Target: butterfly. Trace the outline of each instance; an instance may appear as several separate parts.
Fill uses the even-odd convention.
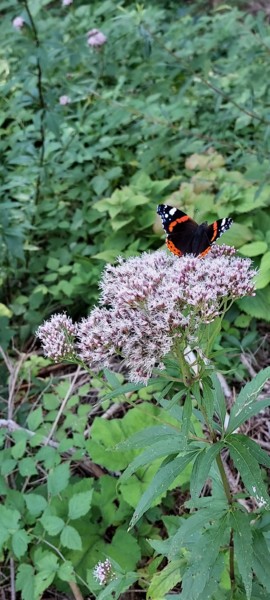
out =
[[[231,218],[218,219],[209,225],[206,222],[199,225],[185,213],[177,208],[165,204],[160,204],[157,208],[157,212],[161,218],[163,227],[167,235],[166,243],[169,250],[174,254],[180,257],[186,254],[192,254],[199,257],[205,256],[209,251],[212,245],[224,232],[230,228],[233,222]]]

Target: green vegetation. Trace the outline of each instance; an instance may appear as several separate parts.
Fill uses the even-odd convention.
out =
[[[121,599],[129,588],[150,600],[266,600],[270,595],[269,497],[267,483],[268,453],[246,434],[247,421],[270,405],[265,389],[270,373],[264,353],[270,318],[270,135],[269,78],[270,26],[263,11],[254,16],[241,3],[229,2],[211,7],[205,2],[127,2],[73,0],[70,4],[46,0],[3,0],[0,9],[0,87],[0,177],[1,199],[0,224],[0,346],[1,350],[0,435],[0,531],[1,587],[9,599],[40,600],[47,589],[63,598]],[[200,378],[184,383],[179,364],[166,363],[167,380],[155,373],[146,386],[128,381],[126,368],[114,356],[114,368],[88,374],[86,365],[55,364],[42,356],[34,332],[53,313],[65,312],[79,322],[98,301],[100,277],[106,263],[159,249],[165,240],[155,205],[165,202],[180,207],[199,223],[229,216],[235,221],[221,241],[236,247],[240,257],[251,258],[256,269],[256,295],[238,299],[219,322],[206,328],[212,341],[210,359],[218,374],[206,369]],[[112,569],[102,587],[92,569],[109,558]],[[93,46],[93,28],[107,37]],[[221,460],[233,464],[228,482]],[[249,360],[256,353],[256,364]]]

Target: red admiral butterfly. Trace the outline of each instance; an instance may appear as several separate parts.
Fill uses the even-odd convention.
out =
[[[157,209],[157,212],[161,218],[163,227],[167,235],[166,243],[168,248],[171,252],[179,257],[186,254],[192,254],[201,257],[205,256],[209,251],[212,245],[225,231],[229,229],[233,222],[231,218],[225,218],[216,220],[210,225],[203,223],[199,225],[186,214],[182,211],[174,207],[168,205],[160,204]]]

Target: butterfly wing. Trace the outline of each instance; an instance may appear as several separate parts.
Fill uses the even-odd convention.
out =
[[[163,227],[167,235],[166,243],[169,250],[175,255],[180,256],[192,252],[192,242],[198,226],[196,222],[191,219],[186,213],[172,206],[162,204],[158,206],[157,211],[161,218]]]

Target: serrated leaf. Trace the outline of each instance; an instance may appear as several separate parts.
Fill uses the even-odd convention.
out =
[[[79,518],[85,515],[89,512],[91,505],[93,490],[83,492],[76,494],[69,500],[68,509],[68,515],[69,519],[74,520]]]
[[[177,454],[182,451],[183,451],[186,445],[186,441],[180,433],[178,436],[172,437],[167,437],[167,439],[159,442],[153,443],[152,446],[135,458],[127,468],[121,476],[120,481],[124,482],[139,468],[147,464],[151,463],[155,460],[159,458],[173,454]]]
[[[200,452],[196,457],[193,466],[190,483],[190,487],[191,497],[195,497],[199,495],[201,490],[207,479],[212,463],[215,459],[218,454],[224,446],[223,442],[218,442],[207,448],[203,448]]]
[[[139,431],[134,434],[128,439],[124,441],[119,443],[116,447],[117,450],[126,449],[137,449],[145,447],[150,446],[155,442],[164,440],[165,442],[172,437],[178,435],[176,428],[168,425],[162,425],[158,426],[147,427],[143,430]],[[180,430],[179,431],[179,435],[181,435]]]
[[[28,427],[33,431],[34,431],[40,426],[43,421],[43,416],[42,409],[43,408],[39,407],[38,408],[34,410],[28,415],[27,419]]]
[[[57,576],[63,581],[76,581],[76,577],[74,573],[74,569],[72,563],[69,561],[65,561],[59,568],[57,572]]]
[[[63,546],[73,550],[81,550],[82,548],[82,543],[80,535],[74,527],[67,525],[66,524],[61,533],[60,539],[61,543]]]
[[[252,566],[255,573],[257,577],[261,584],[265,587],[268,592],[270,592],[270,580],[269,576],[270,562],[270,555],[266,541],[263,533],[257,530],[254,530],[253,535],[253,561]]]
[[[19,565],[16,577],[16,590],[21,592],[21,596],[22,600],[35,600],[34,587],[34,569],[31,565],[23,563],[23,564]]]
[[[235,435],[230,435],[226,440],[226,444],[229,448],[230,454],[236,468],[239,472],[246,488],[250,495],[255,498],[260,505],[265,504],[268,508],[270,499],[268,495],[266,487],[263,481],[261,472],[257,461],[250,452],[248,445],[246,445]]]
[[[13,534],[12,539],[12,548],[14,553],[17,558],[21,558],[25,553],[27,551],[28,545],[30,542],[30,537],[25,530],[21,529],[20,529]]]
[[[66,523],[60,518],[56,516],[45,515],[44,514],[40,520],[44,528],[46,532],[47,531],[49,535],[54,536],[61,532]]]
[[[164,599],[166,593],[172,589],[181,581],[182,577],[181,572],[181,568],[183,561],[179,560],[174,560],[165,567],[160,571],[155,574],[152,579],[147,593],[147,598],[154,600],[160,600]]]
[[[257,397],[270,377],[270,367],[264,369],[254,377],[252,381],[248,383],[244,386],[236,399],[231,411],[230,419],[228,424],[227,433],[231,433],[241,425],[244,421],[258,413],[258,404],[256,404]],[[269,405],[270,403],[270,397],[269,399]]]
[[[189,393],[187,393],[187,394],[183,408],[182,419],[182,430],[181,430],[184,437],[187,438],[189,433],[191,417],[192,415],[192,401]]]
[[[250,525],[250,520],[244,512],[240,510],[236,510],[231,513],[231,524],[234,531],[234,542],[235,556],[242,579],[246,590],[247,600],[250,600],[252,587],[252,563],[253,559],[252,552],[252,535]]]
[[[223,502],[217,502],[211,498],[211,507],[207,508],[203,508],[194,513],[190,514],[184,521],[171,540],[171,543],[169,555],[169,559],[171,559],[178,553],[181,546],[185,545],[186,541],[190,539],[193,534],[196,533],[205,527],[211,522],[215,525],[215,521],[222,518],[228,510],[228,505]]]
[[[190,558],[190,565],[186,570],[182,582],[182,589],[181,600],[197,600],[200,596],[204,597],[204,591],[215,568],[216,562],[219,556],[219,550],[229,536],[229,530],[227,516],[219,520],[219,525],[205,532],[194,546],[194,549]]]
[[[197,455],[197,451],[191,450],[184,455],[176,458],[168,463],[162,465],[154,477],[149,487],[143,495],[130,522],[130,528],[134,526],[136,523],[151,505],[154,500],[160,495],[165,493],[169,487],[177,477],[193,459]]]
[[[70,473],[69,468],[69,463],[64,463],[57,466],[49,472],[48,479],[48,493],[54,496],[58,494],[66,488],[68,484],[69,480]]]
[[[250,453],[251,453],[258,463],[268,468],[270,468],[270,457],[259,445],[259,444],[247,436],[246,436],[242,434],[233,434],[233,440],[237,439],[238,440],[249,449]]]
[[[24,494],[24,499],[26,503],[27,508],[30,514],[34,516],[37,516],[43,512],[47,505],[47,503],[46,499],[42,496],[38,494],[32,493],[28,493],[30,494]]]

